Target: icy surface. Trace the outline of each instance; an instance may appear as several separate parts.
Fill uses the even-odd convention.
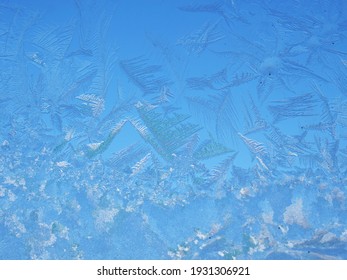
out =
[[[347,2],[342,0],[285,1],[198,0],[160,1],[120,0],[0,1],[0,259],[347,259]]]

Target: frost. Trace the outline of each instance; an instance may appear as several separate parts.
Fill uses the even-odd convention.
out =
[[[64,139],[66,141],[71,141],[73,139],[75,131],[74,129],[69,129],[66,133]]]
[[[6,188],[5,188],[2,186],[0,186],[0,197],[4,197],[6,194]]]
[[[65,168],[69,166],[71,166],[69,165],[71,164],[66,161],[59,161],[61,162],[56,162],[56,166],[60,167]]]
[[[262,217],[265,223],[269,224],[273,224],[273,217],[274,213],[273,211],[270,211],[262,213]]]
[[[100,145],[104,142],[99,142],[101,143],[91,143],[86,145],[90,148],[90,149],[95,151],[95,150],[99,149]]]
[[[85,0],[67,1],[65,7],[55,3],[67,13],[57,13],[45,4],[32,6],[26,1],[13,0],[0,3],[0,232],[0,259],[79,259],[83,258],[114,259],[273,259],[280,258],[303,259],[347,259],[346,211],[347,159],[347,76],[345,44],[347,26],[346,1],[266,1],[266,5],[260,1],[195,1],[177,7],[176,1],[138,1],[137,9],[146,12],[139,16],[130,1],[101,1]],[[181,19],[177,24],[169,24],[172,19]],[[125,32],[135,36],[123,36]]]
[[[97,229],[101,231],[105,231],[108,230],[109,227],[113,225],[114,219],[117,215],[119,211],[118,209],[112,208],[110,209],[98,209],[98,210],[94,212],[95,225]]]
[[[11,202],[13,202],[17,200],[17,196],[14,194],[16,193],[14,193],[10,190],[7,191],[8,200]]]
[[[321,243],[325,243],[330,242],[336,240],[337,236],[336,238],[336,235],[330,232],[325,234],[324,234],[320,241]]]
[[[27,230],[25,226],[20,220],[15,213],[5,219],[5,224],[10,230],[17,238],[21,237],[22,235],[23,234],[27,232]]]
[[[95,95],[96,94],[82,94],[76,97],[76,98],[80,100],[84,101],[83,104],[90,107],[94,116],[98,116],[99,115],[103,112],[104,108],[104,99]]]
[[[347,230],[345,230],[341,235],[341,237],[340,237],[343,242],[347,242]]]
[[[309,225],[304,213],[303,200],[300,198],[287,207],[283,215],[284,221],[286,223],[291,225],[296,224],[304,228],[308,228],[310,226]]]

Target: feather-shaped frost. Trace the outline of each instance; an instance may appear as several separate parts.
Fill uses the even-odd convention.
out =
[[[314,116],[318,116],[318,108],[319,102],[313,93],[310,93],[302,95],[288,98],[288,99],[271,102],[274,105],[270,105],[269,108],[270,112],[272,113],[274,118],[274,122],[276,122],[290,118],[301,117]]]
[[[140,102],[136,104],[136,108],[141,119],[142,120],[130,121],[144,139],[162,156],[167,159],[171,158],[172,154],[178,149],[186,144],[189,140],[200,128],[198,125],[191,124],[186,121],[189,117],[189,116],[181,114],[173,114],[168,117],[165,117],[154,110],[154,108],[149,104],[144,104]]]
[[[217,142],[213,139],[209,139],[200,144],[196,150],[194,151],[193,155],[196,159],[203,160],[211,158],[232,152],[233,151],[229,149],[223,145]]]
[[[127,120],[126,119],[121,121],[111,130],[111,131],[108,136],[104,141],[96,143],[91,143],[87,145],[89,148],[89,149],[86,154],[90,159],[98,154],[103,153],[110,145],[115,137],[120,131],[125,124],[126,124]]]
[[[153,94],[157,94],[161,92],[162,87],[169,85],[170,81],[162,75],[162,67],[159,65],[149,65],[148,60],[142,57],[137,57],[132,59],[126,60],[121,60],[120,65],[123,70],[132,82],[142,91],[144,95]]]
[[[246,145],[251,153],[255,156],[263,156],[267,154],[267,151],[264,145],[261,143],[257,141],[244,136],[240,133],[237,133]]]
[[[90,107],[92,112],[93,116],[97,116],[101,114],[103,112],[104,108],[104,99],[94,94],[82,94],[76,97],[76,98],[80,100],[84,101],[83,104]]]

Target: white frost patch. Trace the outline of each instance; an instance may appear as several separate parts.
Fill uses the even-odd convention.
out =
[[[2,143],[3,148],[4,147],[9,146],[9,142],[6,140],[5,139]]]
[[[244,187],[240,189],[238,198],[241,199],[245,197],[250,196],[250,188],[246,187]]]
[[[282,234],[287,234],[287,233],[289,229],[289,227],[287,226],[278,225],[278,228],[281,230]]]
[[[15,187],[20,187],[24,190],[26,190],[26,182],[24,178],[17,179],[9,178],[11,177],[6,177],[4,181],[4,184],[11,185]]]
[[[269,224],[273,224],[274,222],[273,223],[273,218],[274,212],[272,211],[266,211],[268,212],[263,212],[262,215],[262,217],[265,223]]]
[[[308,226],[309,226],[304,214],[303,203],[302,198],[298,199],[289,206],[286,209],[283,216],[284,216],[284,222],[288,224],[296,224],[301,226],[304,228],[308,228]]]
[[[21,186],[25,191],[26,187],[26,182],[24,178],[20,178],[22,179],[17,180],[19,186]]]
[[[76,98],[80,100],[85,101],[83,104],[90,107],[92,111],[93,115],[93,116],[97,116],[101,114],[104,109],[104,99],[94,94],[82,94],[76,97]]]
[[[67,131],[64,138],[65,141],[69,141],[72,140],[72,139],[74,136],[75,131],[72,129],[71,129]]]
[[[333,205],[334,200],[341,202],[343,202],[345,200],[345,196],[344,192],[340,189],[336,187],[328,194],[326,194],[325,199],[330,203],[328,204]]]
[[[86,145],[90,148],[90,149],[94,151],[98,149],[103,142],[98,142],[100,143],[92,143]]]
[[[69,166],[71,164],[66,161],[59,161],[61,162],[56,162],[56,164],[58,167],[65,168]]]
[[[5,184],[12,185],[17,187],[18,185],[15,179],[9,178],[11,177],[6,177],[4,181]]]
[[[209,237],[208,236],[207,234],[203,234],[200,230],[197,230],[196,235],[199,239],[204,240]]]
[[[0,197],[4,197],[6,193],[5,194],[6,189],[2,186],[0,184]]]
[[[336,239],[336,235],[330,232],[329,232],[325,234],[324,234],[320,241],[320,243],[324,243],[332,241]]]
[[[97,210],[94,214],[95,220],[95,224],[97,229],[104,231],[108,229],[108,226],[112,225],[114,218],[117,214],[118,214],[119,210],[115,208],[110,208],[112,209],[101,209]]]
[[[8,199],[10,202],[14,202],[17,198],[17,197],[11,190],[7,190]]]
[[[346,242],[347,242],[347,230],[345,230],[341,235],[340,237],[341,241]]]
[[[14,214],[11,216],[6,218],[5,221],[5,225],[9,228],[12,233],[14,233],[17,238],[21,237],[22,234],[26,233],[26,229],[24,224],[20,222],[20,221],[16,214]]]
[[[228,251],[222,250],[224,251],[218,251],[217,254],[222,257],[224,257],[227,252]]]
[[[51,234],[49,239],[42,242],[42,245],[45,247],[53,246],[57,239],[55,235],[53,234]]]

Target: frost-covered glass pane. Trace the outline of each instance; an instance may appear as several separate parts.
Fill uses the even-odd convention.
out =
[[[169,1],[77,0],[51,1],[0,0],[0,259],[347,259],[347,2],[339,0],[296,1],[186,0]]]

